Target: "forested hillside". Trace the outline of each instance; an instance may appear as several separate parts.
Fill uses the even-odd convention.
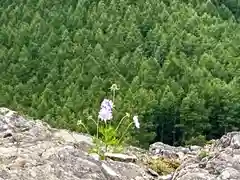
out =
[[[117,123],[125,113],[138,114],[141,127],[138,131],[133,129],[130,133],[131,137],[130,143],[146,146],[151,142],[160,140],[166,143],[178,145],[193,142],[194,138],[201,139],[205,138],[209,139],[219,137],[225,132],[240,128],[240,26],[239,22],[240,10],[240,5],[238,0],[109,0],[0,0],[0,105],[22,112],[36,118],[44,119],[54,127],[71,129],[80,132],[85,130],[75,124],[80,120],[85,122],[93,134],[95,130],[88,119],[90,115],[97,118],[100,103],[104,97],[111,97],[109,89],[114,82],[121,88],[116,95],[116,111],[114,115]]]

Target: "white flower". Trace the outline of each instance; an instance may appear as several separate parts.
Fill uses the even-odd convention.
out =
[[[106,122],[107,120],[111,120],[113,118],[112,114],[113,102],[111,100],[105,99],[104,99],[101,104],[101,108],[98,115],[98,118]]]
[[[98,118],[106,122],[107,120],[111,120],[113,118],[111,109],[103,108],[99,111]]]
[[[133,118],[134,123],[136,127],[136,128],[140,128],[140,124],[138,118],[139,117],[135,115]]]
[[[101,104],[101,109],[105,108],[109,110],[112,110],[113,106],[114,106],[112,101],[107,99],[104,99]]]

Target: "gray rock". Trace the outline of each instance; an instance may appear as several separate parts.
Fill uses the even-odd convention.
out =
[[[160,180],[171,180],[172,178],[172,174],[167,174],[169,175],[160,176],[159,179]]]
[[[240,176],[240,171],[237,170],[229,167],[225,169],[221,172],[221,174],[216,178],[219,180],[227,180],[229,179],[234,180],[238,180]]]
[[[138,148],[132,147],[125,149],[126,154],[122,154],[106,153],[105,155],[113,160],[100,160],[99,156],[95,154],[88,154],[89,150],[93,145],[92,137],[88,135],[71,132],[52,128],[47,124],[39,120],[28,120],[15,112],[5,108],[0,108],[0,180],[94,180],[228,180],[240,180],[240,132],[232,132],[225,135],[210,146],[201,148],[193,146],[189,148],[179,147],[173,147],[159,142],[151,145],[149,149],[149,153]],[[162,157],[177,159],[182,159],[182,165],[172,174],[162,176],[158,176],[156,172],[149,172],[148,168],[140,164],[131,163],[142,158],[148,158],[149,156],[157,158]],[[204,151],[201,158],[198,156]]]
[[[115,161],[103,161],[96,157],[88,154],[88,150],[92,145],[92,141],[91,136],[77,133],[72,133],[66,130],[59,130],[51,128],[49,125],[41,121],[26,120],[26,118],[20,116],[15,112],[4,108],[0,108],[0,179],[7,180],[132,180],[143,180],[154,179],[152,175],[147,174],[144,168],[132,163],[119,162]]]
[[[185,174],[181,177],[177,179],[180,180],[215,180],[214,177],[209,175],[205,173],[199,173],[199,172],[197,173],[189,172]]]
[[[235,149],[240,149],[240,134],[237,134],[233,136],[231,140],[230,146]]]
[[[153,175],[154,176],[158,177],[159,175],[157,172],[150,168],[148,168],[149,173]]]
[[[92,153],[88,155],[97,161],[98,161],[100,160],[100,156],[96,153]]]
[[[192,147],[191,145],[189,149],[192,151],[197,151],[201,149],[202,149],[202,147],[194,145],[192,145]]]
[[[230,180],[240,180],[240,147],[239,149],[240,141],[240,132],[231,132],[223,136],[218,140],[214,142],[213,148],[207,151],[206,157],[202,158],[201,161],[198,157],[194,157],[191,159],[185,160],[178,169],[173,176],[173,180]]]
[[[165,144],[161,142],[157,142],[155,143],[150,145],[149,150],[149,151],[152,155],[156,155],[166,158],[175,159],[179,159],[183,156],[182,153],[185,154],[189,153],[189,149],[188,148],[180,147],[175,147]]]
[[[129,155],[118,153],[106,153],[103,155],[107,158],[108,158],[119,161],[126,162],[135,162],[137,161],[137,157],[134,155]]]

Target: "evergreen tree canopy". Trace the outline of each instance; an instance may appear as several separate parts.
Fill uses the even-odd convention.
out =
[[[75,125],[80,119],[88,125],[92,134],[96,132],[88,118],[90,116],[97,118],[100,102],[105,97],[110,96],[109,88],[114,82],[120,87],[115,100],[117,112],[114,113],[115,121],[119,121],[122,115],[126,113],[138,114],[141,125],[140,131],[131,130],[129,135],[131,143],[146,146],[153,141],[162,141],[166,143],[175,145],[184,144],[192,138],[204,136],[208,139],[220,137],[223,133],[240,128],[240,26],[239,22],[240,12],[240,4],[238,0],[124,0],[20,0],[16,1],[8,0],[0,0],[0,106],[5,106],[24,113],[30,116],[43,119],[55,127],[65,128],[80,132],[85,130]]]

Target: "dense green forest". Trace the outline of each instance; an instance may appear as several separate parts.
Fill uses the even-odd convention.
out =
[[[114,82],[120,87],[115,99],[116,109],[114,122],[118,122],[125,113],[138,114],[141,126],[139,130],[132,129],[129,133],[129,143],[146,147],[154,141],[162,141],[169,144],[178,145],[183,145],[197,140],[217,138],[226,132],[240,129],[240,0],[234,0],[68,0],[0,0],[0,105],[18,111],[35,118],[43,119],[55,127],[69,129],[80,132],[85,130],[75,124],[81,119],[90,129],[91,133],[95,134],[95,128],[89,120],[89,116],[97,118],[99,107],[103,97],[112,98],[109,89]]]

